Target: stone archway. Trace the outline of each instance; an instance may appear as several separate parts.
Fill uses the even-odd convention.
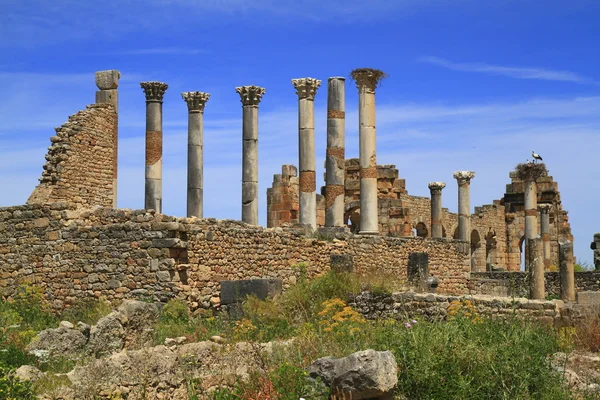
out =
[[[485,270],[485,254],[482,247],[481,242],[481,237],[478,230],[472,230],[470,239],[471,241],[471,271],[480,271]]]
[[[360,200],[349,202],[349,203],[345,205],[344,218],[346,225],[350,228],[351,232],[356,233],[360,232]]]
[[[418,237],[426,238],[429,237],[429,233],[426,224],[422,222],[420,222],[416,224],[415,229],[415,236]]]
[[[486,244],[486,259],[485,257],[486,265],[486,271],[492,271],[492,267],[497,264],[497,247],[496,232],[490,228],[485,238]]]

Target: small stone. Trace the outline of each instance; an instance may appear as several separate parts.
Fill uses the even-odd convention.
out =
[[[71,322],[67,321],[62,321],[59,323],[59,327],[61,328],[72,329],[74,328],[74,326]]]
[[[220,336],[216,335],[211,337],[210,336],[210,340],[215,343],[222,344],[226,343],[227,341],[226,339]]]

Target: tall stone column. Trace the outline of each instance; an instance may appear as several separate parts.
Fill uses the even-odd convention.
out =
[[[442,191],[446,185],[444,182],[431,182],[428,186],[430,190],[431,196],[431,238],[442,238],[443,234],[443,228],[441,220],[442,216]]]
[[[470,207],[470,182],[474,177],[476,173],[469,171],[459,171],[454,173],[453,177],[457,180],[458,186],[458,218],[459,240],[470,242],[470,230],[471,232],[470,221],[471,216]]]
[[[360,234],[379,234],[378,209],[377,169],[376,154],[376,122],[375,91],[380,80],[386,75],[382,72],[370,69],[361,69],[352,71],[352,76],[356,83],[359,93],[359,153],[360,175]]]
[[[309,224],[313,229],[317,229],[316,216],[317,209],[316,198],[316,164],[314,130],[314,99],[317,90],[321,83],[320,79],[306,78],[292,79],[292,83],[296,90],[299,100],[298,126],[299,134],[299,158],[300,180],[299,186],[300,196],[300,223],[305,224]]]
[[[242,134],[243,140],[242,153],[242,221],[252,225],[258,225],[258,117],[258,107],[266,88],[251,85],[253,86],[248,86],[236,87],[236,92],[240,95],[243,108],[243,119]]]
[[[117,70],[106,70],[104,71],[99,71],[95,73],[95,83],[100,90],[96,92],[95,99],[95,103],[98,104],[107,103],[113,106],[117,115],[115,119],[114,136],[113,140],[114,144],[113,153],[113,208],[117,208],[117,203],[118,153],[118,85],[120,77],[120,72]]]
[[[538,208],[540,209],[541,223],[540,222],[541,231],[541,235],[543,250],[543,256],[544,266],[546,270],[552,264],[551,256],[550,231],[550,211],[552,207],[550,204],[541,204]]]
[[[537,186],[535,180],[525,180],[524,196],[525,218],[525,239],[532,239],[537,238],[538,231],[537,230]]]
[[[188,110],[188,154],[187,189],[187,216],[192,217],[203,218],[203,116],[205,105],[211,95],[208,93],[194,91],[196,92],[183,92],[182,97],[187,104]]]
[[[526,239],[526,244],[529,269],[530,283],[530,298],[535,299],[545,299],[545,287],[544,266],[542,258],[539,253],[540,243],[540,238],[534,238],[532,239]]]
[[[141,82],[141,86],[144,91],[146,98],[146,154],[145,183],[145,209],[153,209],[158,213],[162,213],[162,152],[163,146],[162,117],[162,110],[163,96],[169,85],[161,82],[152,81],[148,82]]]
[[[330,227],[340,227],[345,225],[344,216],[345,194],[345,78],[341,77],[330,77],[328,81],[327,126],[326,172],[326,182],[325,191],[326,203],[325,226]]]
[[[524,205],[525,221],[524,225],[525,229],[525,239],[536,239],[538,234],[537,217],[537,186],[535,180],[526,180],[524,183]],[[525,270],[529,269],[528,261],[532,258],[527,255],[528,248],[526,245],[525,264]]]
[[[561,299],[564,301],[575,301],[576,297],[574,273],[573,246],[572,241],[561,239],[559,242],[559,259],[560,267],[559,265],[561,289]]]

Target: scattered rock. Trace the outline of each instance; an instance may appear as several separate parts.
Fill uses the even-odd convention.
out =
[[[15,374],[20,380],[25,381],[30,381],[33,383],[45,376],[45,374],[41,371],[35,367],[27,365],[24,365],[15,370]]]
[[[72,328],[73,324],[67,323],[72,327],[62,324],[57,328],[47,329],[38,333],[38,334],[25,349],[35,355],[42,355],[50,357],[62,357],[70,359],[76,359],[80,357],[87,342],[87,338],[78,330]]]
[[[309,375],[314,378],[320,377],[331,388],[332,392],[345,396],[350,396],[354,400],[381,398],[389,397],[390,393],[398,383],[397,376],[397,363],[392,353],[388,351],[376,351],[370,349],[354,353],[344,358],[327,357],[316,360],[308,369]]]
[[[227,341],[224,337],[216,335],[210,338],[211,341],[216,343],[223,344],[227,342]]]

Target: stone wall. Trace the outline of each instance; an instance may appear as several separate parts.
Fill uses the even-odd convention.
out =
[[[470,294],[499,295],[521,297],[529,297],[529,283],[528,274],[524,272],[473,272],[469,284]],[[589,271],[587,272],[575,272],[575,284],[576,292],[587,291],[600,291],[600,271]],[[560,272],[545,272],[545,278],[546,296],[560,297]]]
[[[349,304],[368,319],[398,319],[407,322],[414,318],[420,318],[431,321],[446,319],[452,302],[460,302],[464,305],[467,299],[479,315],[491,317],[503,317],[518,316],[537,319],[551,325],[561,326],[570,324],[570,318],[574,314],[571,307],[566,307],[562,301],[558,300],[545,301],[541,300],[531,300],[524,298],[498,297],[477,295],[473,296],[451,296],[436,294],[421,294],[410,292],[402,292],[389,295],[375,295],[369,292],[364,292],[352,299]]]
[[[57,309],[87,297],[102,297],[111,300],[147,295],[162,300],[177,297],[190,301],[192,308],[219,306],[220,281],[255,278],[281,278],[285,288],[295,282],[301,271],[295,265],[305,263],[310,277],[328,270],[331,254],[347,254],[353,257],[355,271],[359,273],[388,273],[406,279],[408,254],[412,252],[429,252],[429,272],[440,280],[439,292],[459,294],[468,292],[469,262],[465,243],[453,240],[349,235],[343,239],[319,240],[293,228],[266,228],[250,226],[238,221],[170,217],[146,212],[108,208],[82,209],[73,204],[55,203],[43,205],[35,204],[0,209],[0,287],[5,296],[10,296],[18,284],[30,283],[41,286]]]
[[[113,185],[116,165],[115,142],[117,135],[117,114],[113,106],[108,104],[94,104],[71,116],[65,124],[55,129],[57,135],[50,138],[52,144],[49,148],[39,185],[35,189],[28,200],[28,204],[39,204],[59,202],[70,202],[82,207],[98,206],[112,207],[114,194]]]

